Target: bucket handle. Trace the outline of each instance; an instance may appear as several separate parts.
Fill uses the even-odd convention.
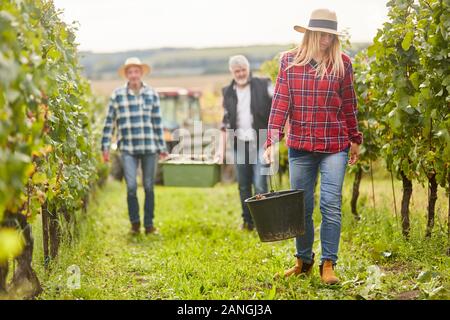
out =
[[[270,189],[270,193],[276,192],[274,191],[279,189],[278,188],[276,184],[273,180],[277,179],[274,177],[272,164],[270,164],[269,173],[269,179]],[[274,187],[275,185],[275,189]]]

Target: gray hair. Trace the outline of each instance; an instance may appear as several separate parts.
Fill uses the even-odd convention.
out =
[[[238,66],[245,67],[248,69],[250,69],[250,65],[248,59],[243,55],[236,55],[229,58],[229,68],[231,71],[234,67]]]

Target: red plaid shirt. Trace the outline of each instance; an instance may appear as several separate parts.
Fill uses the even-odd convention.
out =
[[[316,71],[312,63],[304,66],[295,66],[285,70],[292,63],[293,53],[287,53],[282,57],[274,94],[268,126],[268,135],[266,147],[282,139],[284,135],[283,131],[287,119],[289,116],[289,129],[286,143],[288,147],[312,152],[335,153],[346,149],[351,142],[362,144],[362,134],[358,131],[357,110],[357,102],[353,85],[353,72],[351,60],[347,55],[342,54],[345,70],[344,78],[327,74],[322,80],[315,76]]]

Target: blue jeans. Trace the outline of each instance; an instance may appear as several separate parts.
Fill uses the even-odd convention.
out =
[[[252,185],[254,186],[255,194],[267,193],[267,176],[262,174],[263,162],[263,148],[257,148],[256,142],[246,142],[240,141],[239,143],[245,144],[245,149],[235,149],[235,163],[242,210],[243,222],[253,226],[253,220],[249,210],[245,202],[246,199],[252,197]]]
[[[140,223],[138,198],[137,197],[137,170],[139,162],[141,162],[143,178],[143,183],[145,192],[144,215],[144,226],[149,227],[153,226],[154,210],[154,191],[153,187],[155,179],[156,165],[156,154],[150,154],[134,155],[124,152],[122,152],[122,159],[125,178],[127,186],[127,200],[129,217],[131,223]]]
[[[289,154],[290,181],[292,189],[304,189],[305,211],[305,234],[296,238],[296,246],[297,252],[296,257],[300,258],[306,263],[311,263],[312,259],[312,248],[314,240],[314,226],[313,221],[314,199],[314,195],[318,172],[320,172],[320,210],[322,217],[322,221],[320,229],[320,236],[322,252],[321,261],[330,260],[336,263],[338,256],[338,252],[341,228],[341,215],[342,189],[348,158],[348,149],[334,154],[309,152],[290,148]]]

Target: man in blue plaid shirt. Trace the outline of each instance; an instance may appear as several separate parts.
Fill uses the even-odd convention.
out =
[[[160,159],[167,158],[167,151],[164,139],[159,100],[159,96],[153,89],[142,82],[143,76],[150,72],[150,67],[142,62],[137,58],[129,58],[119,70],[119,74],[128,80],[127,84],[115,90],[110,99],[107,115],[103,132],[102,144],[103,158],[105,162],[109,162],[109,152],[112,135],[116,130],[118,145],[122,159],[127,188],[127,199],[129,216],[132,226],[131,230],[132,234],[138,234],[140,230],[140,224],[139,207],[137,195],[137,169],[140,161],[143,174],[143,183],[145,191],[144,216],[145,234],[155,233],[156,229],[153,224],[154,212],[154,192],[153,188],[158,154]]]

